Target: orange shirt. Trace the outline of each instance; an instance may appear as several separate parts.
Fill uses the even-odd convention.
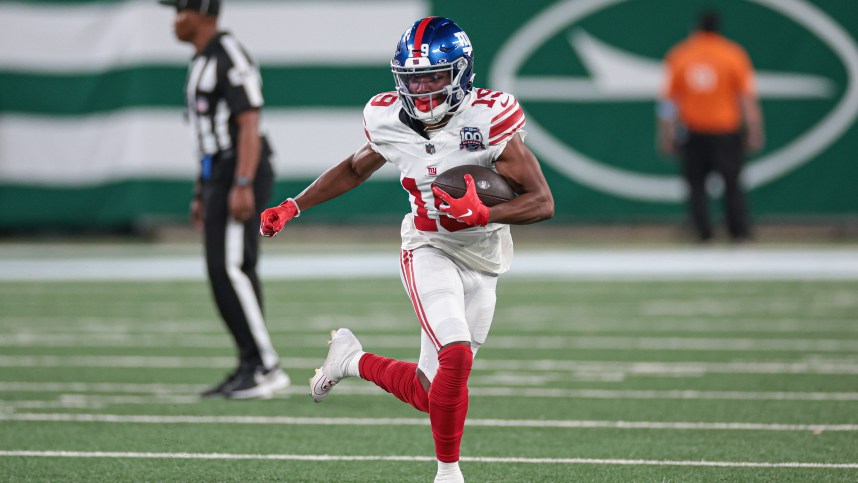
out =
[[[672,100],[677,106],[680,119],[691,131],[709,133],[722,133],[739,131],[742,123],[740,100],[742,94],[755,94],[754,74],[750,59],[743,48],[716,33],[697,32],[673,48],[666,57],[667,83],[664,97]]]

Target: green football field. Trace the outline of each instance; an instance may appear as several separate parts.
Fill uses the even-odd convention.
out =
[[[479,352],[470,383],[470,408],[462,449],[462,468],[467,481],[609,481],[613,482],[758,481],[858,481],[858,280],[778,280],[573,281],[567,278],[510,277],[499,283],[497,315],[487,343]],[[213,309],[207,287],[202,281],[0,281],[0,479],[7,481],[431,481],[436,468],[428,417],[363,380],[345,380],[322,405],[309,399],[307,381],[324,358],[330,328],[351,327],[369,352],[415,361],[419,328],[400,283],[394,276],[365,279],[274,280],[264,283],[270,332],[293,384],[284,396],[262,401],[198,400],[197,392],[232,369],[233,348]]]

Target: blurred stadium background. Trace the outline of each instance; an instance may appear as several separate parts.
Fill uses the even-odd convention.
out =
[[[528,144],[539,157],[557,201],[557,217],[544,225],[513,228],[519,254],[509,278],[500,284],[497,322],[476,367],[464,474],[475,481],[855,481],[858,477],[858,167],[858,2],[850,0],[425,0],[225,0],[221,26],[235,32],[261,63],[267,104],[263,118],[278,155],[275,200],[291,195],[363,143],[361,108],[374,93],[394,88],[387,65],[397,37],[414,19],[430,14],[451,16],[467,31],[474,45],[478,86],[515,92],[528,113]],[[172,38],[172,11],[151,0],[7,0],[0,3],[0,475],[14,481],[425,481],[433,469],[431,440],[417,415],[362,383],[342,384],[344,396],[312,407],[301,384],[321,357],[328,330],[346,322],[383,354],[413,360],[414,323],[397,279],[398,222],[408,207],[394,171],[384,170],[359,189],[311,211],[276,239],[265,241],[262,267],[271,335],[296,386],[276,401],[199,403],[195,391],[230,368],[231,346],[211,306],[203,274],[200,242],[185,222],[195,169],[189,129],[182,121],[182,87],[191,50]],[[758,241],[746,246],[690,247],[677,166],[655,152],[654,112],[663,54],[690,29],[702,6],[715,5],[722,12],[726,35],[745,45],[757,68],[768,143],[749,161],[745,175]]]
[[[855,194],[858,98],[858,23],[855,2],[836,0],[689,0],[602,0],[534,1],[521,4],[487,1],[273,1],[227,0],[220,24],[236,33],[262,65],[266,101],[265,122],[278,154],[276,200],[297,192],[328,166],[340,160],[362,143],[361,108],[374,93],[394,88],[387,65],[394,42],[412,19],[431,14],[451,16],[468,31],[475,45],[477,85],[516,93],[528,112],[528,142],[542,162],[557,200],[557,217],[548,226],[629,225],[674,226],[684,220],[683,190],[672,161],[660,158],[654,147],[654,105],[661,76],[660,60],[670,46],[687,34],[701,6],[714,3],[723,13],[726,34],[746,46],[758,70],[768,141],[766,149],[749,161],[745,178],[754,217],[761,225],[826,226],[836,228],[823,233],[855,235],[858,198]],[[188,129],[182,120],[182,87],[191,50],[173,39],[170,8],[154,8],[150,1],[37,1],[0,3],[0,230],[29,232],[43,228],[143,230],[184,223],[195,167]],[[302,224],[395,223],[408,205],[390,169],[359,190],[313,211]]]

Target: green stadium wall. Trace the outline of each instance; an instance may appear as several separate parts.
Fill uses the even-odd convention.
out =
[[[361,107],[374,93],[393,89],[387,64],[398,36],[412,21],[427,14],[450,16],[467,31],[475,47],[476,85],[515,93],[528,115],[527,141],[541,162],[557,201],[555,223],[595,222],[630,223],[678,221],[684,217],[684,190],[674,161],[661,157],[655,148],[654,108],[662,73],[659,61],[671,46],[687,35],[700,8],[711,3],[702,0],[430,1],[328,1],[226,0],[220,25],[238,36],[262,65],[266,103],[263,120],[277,152],[275,200],[297,193],[321,172],[350,154],[363,142]],[[189,129],[182,121],[182,86],[191,49],[171,37],[172,11],[152,1],[75,1],[3,1],[0,10],[0,229],[34,229],[50,223],[69,228],[105,228],[184,221],[196,168]],[[757,69],[767,137],[766,148],[749,159],[744,174],[753,214],[759,220],[848,220],[858,215],[858,158],[858,2],[841,0],[719,0],[725,34],[745,46]],[[363,223],[397,221],[409,208],[395,171],[386,167],[358,190],[308,212],[302,223]]]

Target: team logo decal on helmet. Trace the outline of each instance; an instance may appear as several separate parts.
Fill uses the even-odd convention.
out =
[[[437,123],[461,104],[472,87],[473,75],[473,49],[467,34],[451,20],[443,17],[427,17],[416,22],[404,32],[397,46],[391,65],[396,85],[406,111],[412,118],[429,123]]]

